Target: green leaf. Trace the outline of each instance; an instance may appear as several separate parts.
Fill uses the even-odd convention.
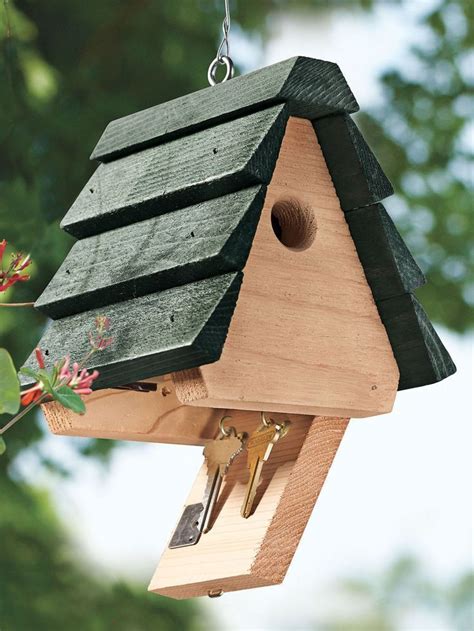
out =
[[[20,375],[21,374],[34,379],[35,381],[39,381],[39,377],[36,371],[27,367],[24,367],[19,370]]]
[[[58,379],[59,371],[59,366],[56,364],[55,364],[52,369],[51,378],[51,382],[53,385],[53,387],[56,383]]]
[[[53,388],[57,385],[59,381],[59,377],[60,373],[66,362],[66,357],[64,357],[59,360],[55,362],[51,370],[51,377],[50,377]]]
[[[86,410],[85,405],[80,396],[75,393],[70,387],[64,385],[55,390],[52,390],[52,394],[53,398],[59,402],[65,407],[75,412],[80,414],[84,414]]]
[[[53,396],[53,387],[51,381],[51,376],[47,370],[45,369],[41,369],[37,371],[37,375],[39,382],[40,380],[44,387],[45,391]]]
[[[20,405],[20,385],[16,370],[10,355],[5,349],[0,348],[0,414],[6,413],[15,414],[18,412]]]
[[[0,436],[0,455],[3,455],[6,451],[6,445],[4,440],[2,436]]]

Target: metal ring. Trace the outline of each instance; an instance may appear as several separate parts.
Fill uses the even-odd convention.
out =
[[[218,65],[226,65],[226,73],[224,77],[220,83],[222,83],[233,77],[234,73],[234,68],[233,63],[230,57],[226,55],[223,55],[214,59],[209,66],[207,75],[208,81],[211,86],[215,86],[218,82],[216,79],[216,73]]]
[[[224,424],[224,420],[231,419],[232,417],[228,415],[225,416],[223,416],[219,422],[219,429],[223,436],[228,436],[232,435],[234,428],[230,427],[231,428],[226,428]]]
[[[267,420],[267,419],[264,412],[262,410],[261,415],[261,422],[264,427],[269,427],[273,425],[275,423],[270,419],[271,420]]]

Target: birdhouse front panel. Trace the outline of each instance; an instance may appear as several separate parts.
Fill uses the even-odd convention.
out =
[[[390,411],[397,391],[399,373],[385,329],[381,321],[311,122],[301,118],[289,117],[278,159],[267,192],[256,234],[244,272],[244,279],[221,358],[216,362],[192,371],[185,371],[176,377],[178,396],[184,401],[206,406],[277,411],[325,415],[366,416]]]

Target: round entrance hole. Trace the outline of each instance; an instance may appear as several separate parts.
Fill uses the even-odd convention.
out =
[[[303,251],[310,247],[313,243],[316,236],[317,229],[317,225],[314,213],[308,206],[295,199],[287,199],[276,202],[272,208],[271,215],[271,220],[273,231],[280,242],[288,248],[297,251]]]

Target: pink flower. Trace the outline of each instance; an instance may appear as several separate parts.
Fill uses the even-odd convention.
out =
[[[40,348],[36,348],[35,351],[37,363],[40,371],[36,372],[29,371],[30,375],[35,377],[37,381],[34,386],[22,392],[21,397],[21,405],[28,405],[35,402],[47,392],[48,396],[44,400],[54,398],[54,391],[61,386],[67,386],[80,395],[90,394],[92,390],[91,385],[100,373],[96,370],[90,372],[75,362],[71,365],[69,354],[55,363],[53,369],[47,372],[43,354]],[[110,327],[110,319],[105,316],[96,316],[94,324],[95,331],[88,334],[90,344],[92,348],[83,360],[84,364],[94,352],[103,350],[112,344],[114,338],[104,336]],[[0,243],[0,260],[6,245],[4,241]],[[47,385],[46,389],[43,380]]]
[[[90,394],[92,391],[91,386],[94,380],[99,376],[99,372],[95,369],[91,374],[85,369],[81,369],[78,363],[74,362],[72,366],[72,372],[70,369],[70,359],[67,355],[60,369],[59,374],[59,381],[64,385],[66,385],[73,389],[78,394]]]
[[[7,242],[4,238],[0,243],[0,293],[6,291],[11,286],[17,282],[23,282],[29,280],[30,276],[27,274],[20,274],[32,263],[29,255],[25,257],[22,253],[12,254],[10,262],[6,269],[3,268],[3,258],[5,250],[7,246]]]
[[[51,385],[53,389],[61,385],[65,385],[71,388],[79,395],[86,395],[92,392],[91,386],[94,380],[99,376],[99,372],[95,370],[90,373],[85,368],[81,369],[78,363],[74,361],[71,371],[70,366],[70,357],[68,355],[54,364],[54,369],[49,376]],[[38,400],[45,392],[44,384],[40,379],[34,386],[22,392],[21,397],[21,405],[26,406]],[[37,348],[35,352],[38,365],[41,370],[45,369],[44,357],[41,349]]]

